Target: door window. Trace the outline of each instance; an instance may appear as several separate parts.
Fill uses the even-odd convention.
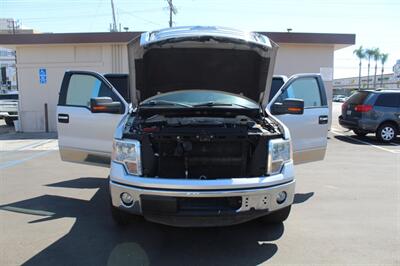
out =
[[[274,77],[272,81],[271,87],[271,91],[269,97],[269,103],[272,99],[283,85],[284,84],[284,80],[282,78]]]
[[[282,103],[285,99],[289,98],[293,98],[300,99],[304,100],[304,108],[320,107],[325,105],[322,100],[321,93],[317,80],[311,77],[309,78],[300,78],[292,82],[287,88],[279,97],[276,102],[280,102]]]
[[[394,94],[381,94],[376,101],[375,105],[377,106],[388,107],[400,107],[400,94],[396,94],[398,93]]]
[[[65,105],[78,106],[86,107],[90,108],[90,99],[97,97],[111,97],[115,101],[120,101],[119,97],[101,80],[92,75],[80,74],[73,74],[70,79],[66,96]]]

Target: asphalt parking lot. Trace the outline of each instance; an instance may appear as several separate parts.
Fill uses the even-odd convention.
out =
[[[108,211],[107,182],[108,169],[67,163],[60,160],[57,148],[57,140],[55,134],[16,134],[6,130],[4,123],[0,125],[0,265],[111,265],[253,265],[260,264],[289,265],[353,264],[366,265],[400,265],[400,140],[387,144],[378,143],[372,135],[362,139],[342,130],[334,119],[329,137],[328,151],[324,161],[296,166],[297,184],[295,202],[289,219],[283,224],[269,226],[257,221],[235,226],[218,228],[175,228],[144,222],[133,223],[129,228],[121,229],[114,225]],[[334,103],[334,118],[337,114],[341,106]]]

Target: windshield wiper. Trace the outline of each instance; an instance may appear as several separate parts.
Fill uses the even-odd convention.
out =
[[[195,107],[211,107],[228,106],[236,106],[247,109],[251,109],[250,107],[234,103],[230,103],[212,102],[205,102],[207,103],[202,103],[194,105],[192,106]]]
[[[168,105],[178,106],[187,107],[192,107],[192,105],[176,102],[161,100],[153,100],[140,104],[140,106],[151,106]]]

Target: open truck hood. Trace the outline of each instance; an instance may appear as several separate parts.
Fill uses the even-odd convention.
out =
[[[278,46],[267,37],[257,33],[246,32],[228,28],[214,27],[178,27],[144,33],[139,37],[131,41],[128,45],[129,66],[132,103],[137,104],[146,99],[157,94],[180,90],[200,89],[217,90],[243,95],[266,106],[268,100]]]

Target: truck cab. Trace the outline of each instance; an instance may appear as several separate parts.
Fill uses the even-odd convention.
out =
[[[283,222],[289,215],[295,189],[294,164],[322,160],[326,152],[329,110],[324,86],[320,74],[299,74],[291,77],[273,76],[274,65],[278,46],[266,36],[227,28],[198,26],[172,28],[144,33],[128,45],[129,74],[103,74],[87,71],[66,71],[62,84],[57,111],[60,155],[66,161],[110,167],[109,181],[111,214],[119,224],[126,224],[135,217],[143,216],[150,221],[177,226],[215,226],[235,224],[258,218],[271,222]]]

